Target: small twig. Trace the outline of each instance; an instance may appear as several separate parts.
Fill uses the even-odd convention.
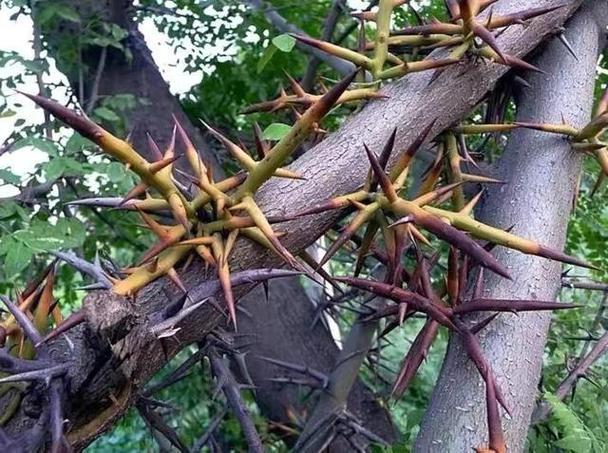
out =
[[[220,383],[228,404],[240,425],[249,447],[249,451],[263,453],[264,451],[263,445],[255,426],[255,424],[241,396],[238,382],[236,380],[228,367],[218,353],[215,348],[210,348],[208,355],[216,380]]]
[[[560,384],[554,393],[559,400],[563,400],[573,389],[576,385],[578,379],[583,378],[589,370],[592,365],[605,354],[608,349],[608,332],[605,332],[585,357],[577,363],[577,365],[572,369],[568,375]],[[541,402],[537,407],[532,418],[534,424],[541,422],[550,414],[551,410],[550,406],[545,402]]]
[[[105,66],[107,55],[107,47],[102,47],[93,83],[87,104],[85,110],[86,115],[90,115],[94,108],[96,103],[99,87],[101,79]]]
[[[190,451],[192,453],[197,453],[201,451],[203,447],[207,444],[223,419],[227,412],[227,410],[225,407],[210,421],[206,430],[200,438],[195,441]]]

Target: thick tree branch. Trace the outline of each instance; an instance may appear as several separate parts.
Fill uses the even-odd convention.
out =
[[[514,225],[515,234],[547,242],[560,250],[564,245],[567,225],[580,169],[581,156],[571,150],[570,144],[561,137],[530,130],[519,130],[512,133],[498,166],[498,177],[510,183],[490,191],[479,215],[482,220],[504,227]],[[527,79],[531,87],[524,90],[519,100],[517,116],[519,121],[561,122],[562,115],[571,124],[582,126],[589,120],[592,106],[596,63],[608,17],[608,3],[589,1],[566,25],[566,35],[578,57],[578,62],[557,39],[552,40],[535,62],[547,74],[531,74]],[[504,421],[505,435],[509,451],[518,452],[523,451],[540,375],[544,345],[551,318],[550,312],[500,316],[481,335],[484,354],[492,367],[512,412],[512,416]],[[484,388],[459,339],[453,338],[416,443],[416,451],[444,451],[447,445],[454,452],[487,445]],[[491,275],[486,277],[484,297],[499,298],[554,300],[561,286],[561,264],[499,248],[495,256],[509,267],[511,281]]]

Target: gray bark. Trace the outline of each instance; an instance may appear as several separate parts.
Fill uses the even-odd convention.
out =
[[[180,330],[170,339],[161,343],[152,333],[148,315],[166,305],[162,281],[149,285],[133,304],[111,292],[93,293],[86,297],[87,327],[69,334],[75,348],[71,353],[63,340],[54,345],[70,366],[71,384],[66,415],[72,423],[70,442],[77,448],[83,448],[112,425],[131,405],[139,389],[172,357],[186,345],[200,340],[226,318],[209,304],[204,305],[176,324]],[[362,148],[362,139],[374,150],[380,149],[392,131],[388,125],[399,126],[397,135],[398,151],[411,144],[421,129],[436,119],[431,137],[462,118],[483,98],[507,69],[500,65],[471,62],[446,69],[439,78],[431,84],[431,73],[412,74],[389,85],[382,91],[390,98],[371,103],[345,123],[339,130],[296,161],[292,168],[307,176],[307,181],[271,181],[263,189],[256,199],[266,212],[292,212],[319,200],[356,189],[367,175],[368,167]],[[558,10],[531,21],[526,27],[512,26],[499,39],[499,45],[506,52],[523,58],[546,37],[555,32],[581,4],[581,0],[545,0],[536,2],[535,6],[565,5]],[[330,227],[337,214],[310,216],[281,227],[287,232],[285,243],[294,253],[307,247]],[[234,250],[233,268],[252,268],[277,264],[277,258],[241,241]],[[95,333],[107,331],[100,328],[109,324],[119,326],[129,321],[129,329],[120,336],[97,343]],[[206,275],[198,265],[182,276],[189,287],[195,288]],[[506,0],[498,4],[494,12],[517,11],[531,4],[520,0]]]
[[[498,164],[498,177],[509,182],[490,191],[479,213],[481,220],[503,227],[514,225],[514,233],[562,250],[581,163],[581,156],[572,151],[568,142],[560,136],[529,130],[519,130],[512,133],[505,151]],[[517,117],[520,121],[560,123],[563,115],[567,123],[582,127],[589,120],[592,106],[596,63],[608,20],[608,3],[604,1],[588,1],[566,25],[566,35],[579,59],[575,60],[557,39],[553,39],[533,62],[548,74],[531,74],[526,78],[532,87],[524,90],[519,99]],[[551,319],[551,313],[530,313],[517,316],[503,314],[481,334],[484,353],[492,366],[512,412],[512,419],[503,418],[508,451],[519,452],[524,450],[531,413],[534,408],[546,337]],[[416,442],[415,450],[422,452],[466,451],[487,445],[484,385],[457,338],[452,338],[442,370]],[[484,297],[494,298],[555,300],[561,284],[559,263],[499,248],[495,256],[508,267],[512,281],[493,275],[486,275]]]

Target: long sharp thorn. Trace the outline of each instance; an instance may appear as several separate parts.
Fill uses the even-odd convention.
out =
[[[453,309],[453,314],[461,314],[473,312],[489,311],[512,312],[529,311],[552,310],[559,310],[577,308],[580,306],[572,304],[548,301],[526,300],[512,300],[490,299],[477,299],[469,301],[465,304],[459,305]]]
[[[488,376],[486,380],[486,396],[487,418],[489,437],[489,445],[493,452],[498,453],[506,453],[507,450],[501,424],[501,420],[499,412],[496,385],[494,380],[491,375],[491,371],[488,369]]]
[[[26,299],[35,292],[36,292],[41,284],[47,277],[52,271],[54,271],[57,260],[58,259],[54,259],[49,265],[32,280],[28,284],[22,293],[21,296],[22,299]]]
[[[65,374],[67,371],[67,366],[62,364],[39,370],[31,371],[10,375],[0,379],[0,384],[5,384],[5,383],[26,381],[41,380],[46,381],[58,376]]]
[[[148,147],[154,159],[154,161],[160,161],[163,159],[163,155],[160,149],[157,144],[152,137],[148,132],[146,132],[146,136],[148,144]]]
[[[28,339],[34,344],[39,343],[42,337],[35,327],[26,314],[10,301],[9,299],[2,295],[0,295],[0,299],[4,304],[20,326],[23,330]]]
[[[264,140],[263,136],[263,132],[257,122],[255,122],[253,127],[254,129],[254,138],[259,159],[263,159],[268,153],[270,149],[269,144]]]
[[[489,268],[494,272],[506,278],[510,278],[507,269],[492,255],[466,234],[450,225],[445,223],[442,219],[433,215],[429,215],[425,212],[420,212],[419,215],[415,215],[415,223],[420,226],[426,229],[438,237],[455,246],[484,266]]]
[[[108,288],[106,284],[100,283],[93,283],[89,285],[80,286],[74,289],[81,291],[85,291],[90,292],[88,291],[103,290],[107,290]]]
[[[129,191],[120,202],[117,207],[123,207],[127,202],[144,194],[149,187],[145,182],[140,182]]]
[[[545,72],[536,66],[529,63],[513,55],[505,54],[504,58],[506,62],[505,64],[512,67],[530,71],[542,74],[545,74]]]
[[[254,221],[256,225],[262,232],[270,242],[277,253],[291,266],[295,269],[302,270],[302,267],[296,259],[283,245],[278,238],[264,214],[251,197],[245,197],[244,202],[247,210],[249,214]]]
[[[470,215],[473,211],[475,207],[478,203],[482,196],[484,192],[485,191],[481,190],[458,212],[461,214],[466,215]]]
[[[331,43],[301,35],[293,34],[289,34],[301,43],[318,49],[324,52],[346,60],[350,61],[356,65],[368,69],[370,69],[372,62],[370,58],[357,52]]]
[[[147,214],[137,207],[135,207],[142,219],[154,234],[156,236],[161,239],[166,238],[167,234],[167,230]]]
[[[319,267],[323,266],[339,249],[357,230],[361,226],[379,209],[379,205],[376,202],[367,206],[362,210],[358,212],[352,220],[344,229],[336,240],[327,251],[319,263]]]
[[[437,335],[440,324],[432,319],[427,321],[416,337],[401,365],[400,371],[391,391],[391,396],[395,398],[400,398],[408,388],[420,366],[425,358],[430,347]]]
[[[83,259],[79,257],[73,252],[50,251],[49,253],[67,263],[79,271],[93,278],[100,284],[105,285],[106,289],[110,289],[112,286],[112,282],[107,276],[103,269],[99,268]]]
[[[558,34],[558,38],[568,51],[575,59],[575,60],[579,61],[579,59],[575,52],[570,43],[567,39],[564,33],[563,32]]]
[[[520,23],[529,19],[552,12],[565,6],[566,5],[556,5],[558,6],[553,6],[530,8],[526,10],[505,15],[495,16],[488,22],[488,28],[492,29],[505,27],[516,23]]]
[[[189,293],[182,281],[177,272],[174,268],[170,268],[167,272],[167,277],[185,294]]]
[[[392,181],[396,181],[398,177],[409,165],[413,158],[427,138],[436,123],[436,119],[433,119],[420,133],[415,139],[414,141],[402,155],[400,155],[391,172],[390,175]]]
[[[397,200],[398,196],[389,178],[386,174],[380,163],[374,154],[364,143],[364,148],[371,165],[371,168],[374,174],[375,180],[377,180],[389,202],[393,202]]]
[[[201,178],[206,171],[205,165],[204,165],[200,156],[189,137],[175,115],[173,115],[174,123],[179,137],[181,141],[185,148],[185,154],[190,166],[194,172],[195,176]]]
[[[477,334],[490,324],[499,314],[498,312],[497,312],[485,318],[481,321],[471,327],[471,333],[475,334],[476,335]]]
[[[252,170],[255,165],[253,158],[245,151],[233,142],[227,138],[218,131],[211,127],[211,126],[201,119],[200,121],[210,133],[210,134],[214,136],[239,163],[246,170]]]
[[[105,132],[102,128],[93,122],[87,117],[79,114],[50,99],[40,96],[17,91],[21,94],[27,97],[44,109],[82,135],[97,144]]]
[[[288,72],[284,70],[285,71],[283,71],[288,80],[292,90],[298,97],[305,97],[307,93],[306,93],[302,87],[295,79],[290,76]]]
[[[491,48],[495,51],[499,58],[501,63],[506,65],[508,64],[507,60],[505,56],[501,50],[493,34],[486,27],[476,22],[473,26],[473,30],[474,34],[480,38]]]
[[[378,159],[379,164],[383,171],[385,170],[392,151],[393,150],[396,136],[397,128],[394,128],[388,140],[385,144],[381,153]],[[378,181],[377,178],[371,177],[372,182],[370,186],[370,192],[374,192],[376,190]]]
[[[172,157],[164,158],[162,159],[150,164],[149,169],[153,174],[158,172],[166,168],[171,166],[175,161],[181,158],[181,156],[170,156]]]
[[[335,289],[340,293],[343,293],[342,288],[336,283],[331,275],[317,263],[315,259],[305,250],[302,250],[298,256],[309,266],[317,273]]]
[[[42,344],[48,342],[78,325],[86,321],[85,312],[81,310],[73,313],[70,315],[60,324],[53,330],[50,332],[35,345],[37,347]]]

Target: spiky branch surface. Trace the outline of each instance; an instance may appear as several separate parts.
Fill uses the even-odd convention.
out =
[[[100,274],[113,283],[113,293],[95,293],[88,298],[84,308],[86,328],[108,340],[114,359],[104,365],[115,383],[110,406],[91,392],[76,405],[82,409],[87,403],[105,410],[93,419],[75,409],[71,414],[81,422],[70,433],[70,442],[78,447],[84,445],[101,432],[134,400],[136,389],[185,344],[202,338],[223,315],[214,303],[186,302],[196,298],[193,282],[201,275],[177,276],[178,262],[193,250],[218,273],[217,286],[221,287],[233,321],[235,314],[228,263],[231,253],[242,268],[268,259],[259,253],[246,255],[251,248],[240,246],[233,250],[238,233],[253,238],[293,267],[306,270],[294,257],[300,249],[327,229],[335,215],[318,215],[289,223],[285,228],[295,233],[280,241],[272,226],[273,220],[283,220],[302,210],[302,206],[357,189],[355,180],[363,181],[368,168],[360,158],[361,144],[349,130],[374,130],[368,143],[373,175],[362,199],[347,202],[362,212],[383,210],[406,217],[406,224],[394,228],[422,239],[411,222],[452,243],[484,265],[504,275],[505,271],[487,252],[457,229],[444,223],[443,218],[464,231],[470,228],[484,232],[482,237],[528,252],[563,259],[568,258],[508,234],[499,240],[498,231],[472,222],[468,216],[439,208],[427,209],[425,205],[450,191],[430,186],[431,200],[418,203],[399,198],[399,177],[407,165],[394,178],[382,173],[387,160],[392,169],[399,156],[389,156],[390,148],[378,163],[373,156],[387,138],[386,127],[368,122],[380,112],[384,120],[397,122],[416,110],[416,123],[397,131],[397,143],[410,143],[428,126],[429,139],[456,122],[474,105],[506,69],[497,65],[479,66],[472,62],[464,68],[447,68],[439,74],[421,73],[408,77],[406,90],[401,81],[381,93],[386,99],[375,102],[298,163],[299,170],[278,174],[288,157],[310,132],[318,130],[318,122],[340,98],[352,79],[346,79],[310,104],[286,137],[280,141],[258,162],[252,162],[236,149],[232,148],[248,172],[246,176],[215,182],[176,125],[176,130],[192,168],[198,194],[190,200],[171,177],[171,167],[175,159],[174,143],[170,143],[155,163],[143,161],[127,143],[112,136],[87,120],[41,98],[35,100],[126,164],[142,178],[141,185],[118,204],[139,207],[145,224],[160,238],[158,244],[137,268],[121,270],[129,276]],[[520,56],[535,46],[552,27],[562,22],[580,2],[572,1],[531,21],[527,28],[507,31],[499,39],[501,50]],[[132,295],[156,278],[165,274],[173,280],[179,291],[188,290],[188,298],[178,297],[171,317],[162,320],[164,329],[161,333],[149,320],[159,324],[156,313],[166,314],[167,307],[155,298],[154,287],[147,288],[145,294],[129,306],[121,295]],[[381,36],[390,12],[389,2],[382,2],[378,17],[379,35],[371,70],[379,76],[388,57]],[[300,180],[266,183],[272,176],[303,177],[323,181],[326,176],[334,176],[334,190]],[[284,193],[287,186],[294,196],[273,205],[286,210],[287,214],[273,217],[272,203],[266,202],[273,193]],[[170,211],[177,222],[175,226],[164,226],[142,212]],[[336,150],[340,156],[337,166],[345,171],[341,174],[327,164],[327,156],[335,157]],[[133,201],[146,190],[153,190],[156,200]],[[74,366],[67,370],[77,387],[86,380],[72,375],[80,367]],[[492,402],[496,387],[488,385],[488,402]],[[442,318],[444,326],[458,329],[455,322]],[[107,389],[107,383],[88,383],[89,387]],[[462,92],[463,98],[447,98],[444,94]],[[361,205],[374,193],[371,205]],[[79,327],[73,335],[82,335],[85,329]],[[262,274],[256,281],[264,280],[272,275]],[[457,165],[452,165],[452,174],[457,174]],[[557,6],[557,2],[546,1],[547,5]],[[468,21],[472,30],[480,28]],[[200,208],[206,206],[207,211],[201,215]],[[498,436],[493,429],[489,438]],[[442,112],[436,119],[429,116]],[[382,229],[390,229],[386,221]],[[423,94],[424,108],[420,109]]]

